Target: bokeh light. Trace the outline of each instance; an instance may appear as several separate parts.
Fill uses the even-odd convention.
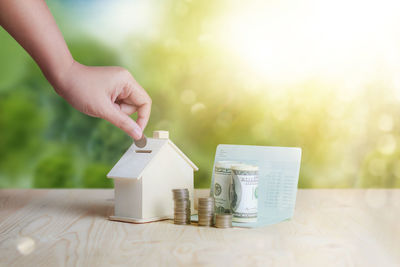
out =
[[[30,254],[35,250],[35,246],[36,246],[35,242],[32,238],[28,237],[22,237],[17,240],[17,249],[19,253],[25,256],[29,255]]]
[[[299,187],[400,187],[399,113],[400,109],[400,2],[394,0],[306,1],[296,2],[284,0],[276,1],[197,1],[176,0],[162,1],[93,1],[60,1],[49,4],[76,60],[89,65],[120,65],[128,68],[153,99],[152,115],[145,134],[150,135],[153,130],[169,130],[171,139],[201,168],[195,176],[195,187],[209,187],[212,164],[216,147],[219,143],[302,147],[303,153]],[[0,73],[0,158],[0,186],[39,187],[110,187],[104,176],[132,141],[116,128],[101,120],[86,117],[74,110],[55,95],[35,65],[3,29],[0,36],[4,49],[0,50],[0,58],[7,62],[7,70]],[[0,63],[0,68],[6,68],[4,63]]]

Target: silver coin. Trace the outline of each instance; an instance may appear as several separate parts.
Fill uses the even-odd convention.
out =
[[[198,199],[199,203],[214,203],[214,199],[211,197],[207,197],[205,198],[200,198]]]
[[[232,214],[217,214],[216,216],[215,227],[220,228],[231,228],[232,226]]]
[[[198,213],[200,215],[210,215],[211,216],[212,215],[213,217],[214,213],[213,212],[207,211],[203,211],[199,210]]]
[[[214,206],[198,206],[198,210],[215,211],[214,210]]]
[[[185,199],[189,197],[189,193],[187,192],[173,192],[173,198],[176,199]]]
[[[207,206],[209,207],[205,206],[198,206],[198,210],[200,210],[214,212],[214,207],[212,206]]]
[[[186,208],[190,207],[190,206],[189,202],[188,204],[174,204],[174,207],[177,208]]]
[[[198,207],[200,208],[204,207],[202,208],[210,208],[214,209],[214,204],[210,203],[211,204],[206,204],[202,203],[200,204],[199,202]]]
[[[232,220],[232,214],[217,214],[215,217],[220,220]]]
[[[177,213],[186,213],[190,212],[190,208],[182,209],[176,209],[175,207],[174,212]]]
[[[188,195],[189,193],[189,192],[185,190],[186,191],[173,191],[173,194],[176,195],[183,195],[181,194]]]
[[[211,211],[205,210],[198,210],[198,214],[205,215],[213,215],[215,214]]]
[[[190,202],[188,201],[184,202],[175,202],[174,205],[176,207],[186,206],[190,206]]]
[[[189,193],[185,192],[187,193],[180,193],[182,192],[176,193],[174,192],[173,196],[175,197],[173,198],[185,198],[186,196],[186,199],[189,195]]]
[[[147,139],[145,135],[143,134],[141,138],[142,139],[136,140],[134,140],[135,145],[139,148],[143,148],[145,147],[147,143]]]
[[[184,189],[186,188],[182,189],[173,189],[172,191],[174,195],[177,194],[189,194],[189,193],[188,189]]]
[[[191,203],[189,199],[175,199],[174,202],[175,205],[190,205],[190,203]]]
[[[208,218],[210,219],[198,219],[198,222],[202,223],[203,222],[208,222],[209,223],[214,221],[213,218]]]
[[[208,219],[210,220],[199,219],[198,222],[201,223],[211,223],[214,221],[211,219],[212,220]]]
[[[214,206],[214,203],[212,202],[200,202],[199,201],[198,206]]]

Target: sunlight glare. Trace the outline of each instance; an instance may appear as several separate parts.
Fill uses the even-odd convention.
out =
[[[239,55],[250,68],[269,80],[280,82],[296,82],[315,77],[337,80],[367,79],[376,70],[378,62],[380,67],[393,69],[400,60],[398,25],[400,20],[397,11],[400,6],[399,2],[394,0],[380,1],[343,0],[335,1],[309,1],[298,2],[278,1],[253,1],[245,7],[241,6],[230,11],[220,22],[219,32],[214,34],[222,46],[230,47],[235,54]]]

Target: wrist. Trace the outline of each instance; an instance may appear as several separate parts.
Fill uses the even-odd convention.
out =
[[[71,59],[64,63],[60,68],[56,69],[53,70],[48,73],[48,75],[44,74],[53,87],[56,92],[61,96],[65,93],[63,92],[68,89],[67,81],[69,80],[70,74],[75,65],[80,63],[76,62],[72,57]]]

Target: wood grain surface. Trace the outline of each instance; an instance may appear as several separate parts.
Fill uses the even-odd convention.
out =
[[[325,266],[400,266],[400,190],[348,190],[299,190],[295,215],[292,220],[273,225],[255,229],[222,229],[175,225],[170,221],[166,221],[144,224],[134,224],[115,222],[107,219],[113,211],[113,190],[0,190],[0,266]]]

